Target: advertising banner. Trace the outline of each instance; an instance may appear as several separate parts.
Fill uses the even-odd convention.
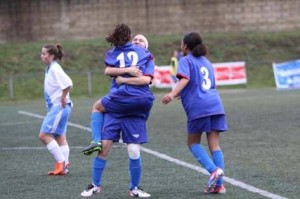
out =
[[[245,62],[226,62],[224,63],[215,63],[213,64],[214,70],[215,75],[216,85],[227,85],[246,84],[247,82],[245,64]],[[156,65],[155,70],[154,78],[152,82],[152,86],[154,86],[158,88],[171,88],[172,86],[172,80],[170,70],[170,66],[157,66]]]
[[[246,84],[247,82],[245,65],[245,62],[227,62],[225,63],[213,63],[214,70],[215,74],[216,85],[227,85]]]
[[[280,63],[273,63],[273,68],[276,85],[277,88],[299,88],[300,86],[300,60],[293,60],[295,61],[291,61]]]

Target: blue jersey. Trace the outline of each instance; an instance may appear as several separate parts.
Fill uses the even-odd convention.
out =
[[[145,76],[149,76],[153,79],[154,71],[154,63],[153,56],[148,50],[141,47],[128,42],[123,46],[119,47],[115,47],[107,52],[105,59],[105,64],[108,66],[121,68],[124,67],[129,67],[133,65],[138,66],[139,68]],[[140,98],[145,98],[149,97],[153,98],[153,94],[150,90],[149,85],[131,85],[127,84],[117,85],[114,77],[112,81],[111,91],[110,93],[112,97],[116,97],[119,98],[123,97]],[[128,75],[124,75],[124,77],[129,77]]]
[[[185,88],[180,93],[182,104],[188,117],[188,121],[203,117],[214,115],[225,114],[225,112],[219,94],[216,89],[214,73],[213,67],[211,63],[203,56],[199,57],[195,57],[190,54],[180,59],[178,68],[177,73],[177,78],[185,78],[189,80],[189,82]]]

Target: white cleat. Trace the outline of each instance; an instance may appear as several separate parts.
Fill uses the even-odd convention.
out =
[[[88,184],[86,188],[81,194],[81,196],[85,197],[89,197],[93,195],[94,194],[96,194],[100,192],[101,191],[101,187],[96,186],[93,184],[89,184],[89,186]]]
[[[147,198],[151,197],[151,195],[145,192],[139,187],[135,187],[135,188],[129,191],[129,196],[134,197]]]

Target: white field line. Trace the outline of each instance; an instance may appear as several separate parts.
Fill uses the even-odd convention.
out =
[[[209,173],[204,169],[199,166],[188,163],[178,159],[174,158],[162,153],[154,151],[150,149],[141,146],[141,150],[146,153],[150,154],[154,156],[176,164],[196,171],[205,175],[209,175]],[[228,183],[232,185],[249,191],[250,192],[256,193],[262,196],[273,199],[288,199],[288,198],[275,194],[269,192],[265,190],[260,189],[237,180],[224,176],[223,179]],[[19,115],[20,114],[42,119],[45,118],[41,115],[36,114],[24,111],[19,111]],[[87,127],[69,122],[68,125],[77,128],[91,132],[91,129]]]

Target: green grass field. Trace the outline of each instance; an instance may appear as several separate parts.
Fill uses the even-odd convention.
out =
[[[142,152],[143,164],[143,176],[141,184],[146,191],[152,194],[152,198],[166,199],[201,198],[222,198],[227,199],[242,198],[292,198],[296,199],[300,197],[300,172],[299,168],[300,152],[300,116],[299,112],[300,98],[299,90],[278,91],[274,89],[240,90],[220,90],[228,117],[229,131],[221,135],[221,146],[224,152],[226,164],[226,183],[227,193],[223,195],[206,195],[202,192],[209,177],[202,173],[200,166],[193,157],[186,146],[186,117],[179,100],[167,105],[160,104],[162,94],[158,94],[148,122],[149,140]],[[64,176],[47,176],[48,170],[52,169],[54,162],[52,157],[38,138],[38,134],[42,119],[35,117],[39,115],[44,116],[46,112],[43,99],[28,101],[9,102],[0,104],[0,133],[1,137],[0,144],[0,177],[0,198],[7,199],[66,198],[81,198],[80,193],[91,180],[91,169],[92,157],[83,156],[80,152],[89,142],[91,135],[87,128],[80,127],[89,127],[91,107],[96,98],[73,98],[75,106],[70,121],[73,125],[68,128],[68,138],[71,149],[70,159],[71,163],[70,175]],[[115,199],[128,198],[128,161],[126,148],[121,144],[116,144],[111,153],[103,178],[103,192],[91,198],[110,198]],[[28,116],[29,113],[38,114],[33,117]],[[202,142],[206,147],[206,140],[204,136]]]

